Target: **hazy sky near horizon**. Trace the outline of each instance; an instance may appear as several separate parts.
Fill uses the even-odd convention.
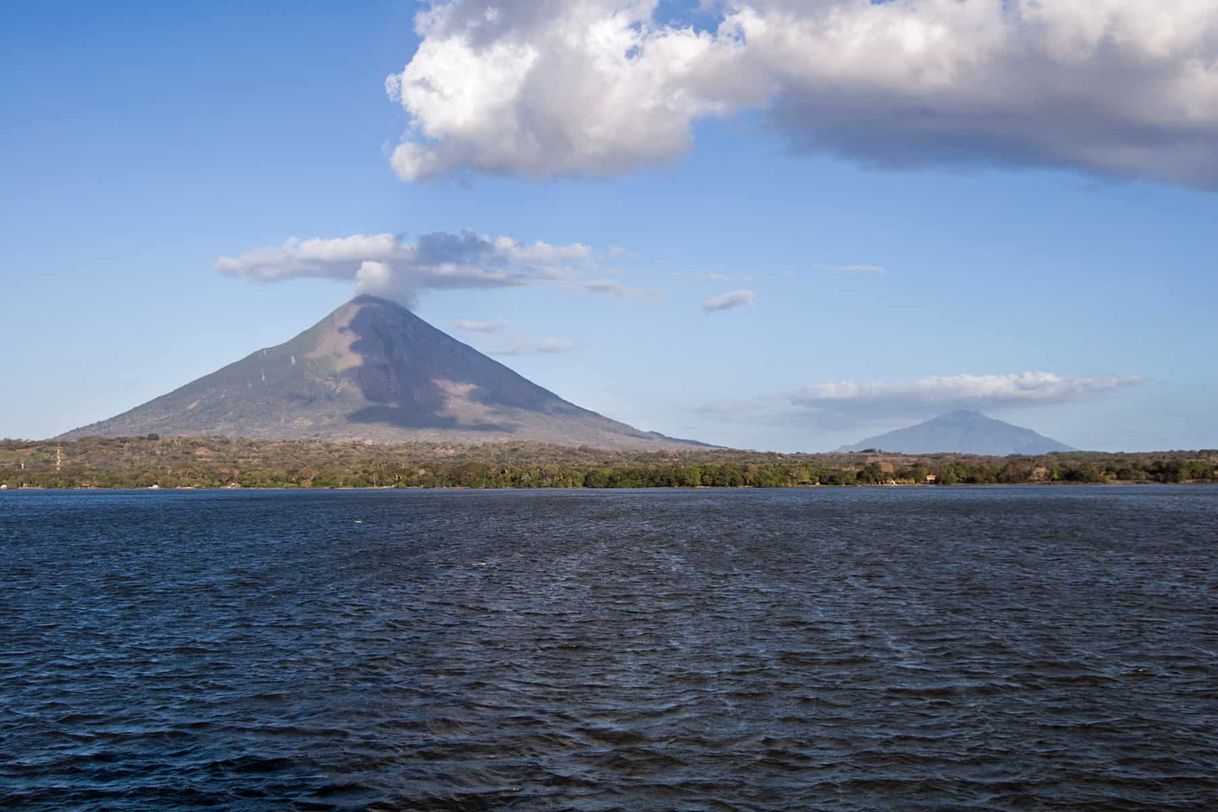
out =
[[[759,0],[743,3],[516,0],[419,5],[413,2],[16,2],[0,7],[0,256],[1,436],[42,438],[121,412],[254,351],[289,339],[359,291],[397,298],[427,320],[573,402],[644,428],[736,447],[822,451],[956,408],[976,408],[1078,447],[1108,450],[1218,447],[1218,273],[1218,1],[930,0]]]

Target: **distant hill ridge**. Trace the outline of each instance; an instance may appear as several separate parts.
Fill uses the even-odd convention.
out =
[[[1075,450],[1068,446],[1029,429],[994,419],[975,411],[967,410],[956,410],[916,425],[868,438],[837,450],[847,452],[874,449],[888,452],[908,454],[925,454],[941,452],[950,452],[990,456],[1004,456],[1014,454],[1041,454]]]
[[[160,435],[181,436],[213,435],[259,439],[312,439],[399,442],[424,440],[472,443],[514,440],[612,448],[696,447],[702,444],[645,432],[570,403],[430,325],[405,308],[384,299],[362,295],[341,306],[312,327],[284,344],[262,350],[118,416],[70,431],[63,437]]]

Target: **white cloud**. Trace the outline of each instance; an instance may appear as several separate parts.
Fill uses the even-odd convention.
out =
[[[618,281],[606,279],[594,279],[579,283],[578,287],[587,292],[605,295],[625,299],[634,299],[653,298],[654,294],[650,291],[626,285]]]
[[[499,237],[494,242],[496,249],[518,261],[547,266],[559,266],[586,261],[592,257],[593,252],[588,246],[581,243],[565,245],[555,245],[540,241],[529,244],[521,244],[508,237]]]
[[[740,289],[704,300],[700,305],[701,309],[707,313],[748,306],[752,306],[756,299],[756,293],[752,290]]]
[[[692,145],[692,126],[701,119],[760,109],[796,149],[832,152],[887,166],[1005,162],[1072,167],[1104,174],[1148,177],[1218,187],[1218,4],[1212,0],[730,0],[707,5],[716,20],[710,31],[657,20],[657,0],[451,0],[437,3],[416,17],[421,44],[402,72],[388,78],[387,89],[410,116],[410,128],[391,160],[406,180],[422,180],[461,170],[531,176],[614,175],[678,157]]]
[[[356,281],[358,291],[412,303],[419,292],[428,289],[489,288],[537,284],[581,273],[594,258],[592,250],[583,244],[553,245],[542,241],[524,245],[506,237],[491,239],[470,231],[455,233],[440,232],[423,235],[412,242],[393,234],[359,234],[335,239],[289,239],[279,246],[255,249],[236,257],[220,257],[215,266],[221,273],[263,281],[277,281],[291,278],[310,277]]]
[[[814,384],[805,387],[790,397],[790,403],[797,411],[822,417],[831,422],[854,419],[927,416],[954,409],[1006,409],[1077,401],[1141,383],[1137,377],[1065,377],[1049,372],[1027,371],[1007,374],[939,376],[901,382],[862,382],[843,381]]]
[[[751,277],[747,275],[735,275],[719,272],[702,272],[698,273],[684,272],[676,272],[677,277],[687,281],[711,283],[721,284],[722,283],[749,281]]]
[[[487,334],[497,332],[506,328],[507,324],[503,320],[481,321],[460,319],[452,323],[455,329],[468,332],[487,333]]]
[[[863,264],[839,265],[834,265],[818,264],[816,267],[822,270],[843,275],[872,275],[881,276],[887,274],[887,270],[884,266]]]
[[[916,402],[932,404],[995,403],[1038,403],[1066,401],[1136,383],[1137,379],[1123,379],[1111,376],[1068,378],[1047,372],[1030,371],[1010,374],[937,376],[906,382],[883,382],[863,383],[844,381],[815,384],[804,387],[794,399],[806,405],[819,405],[844,401],[859,402]]]
[[[563,338],[543,338],[539,339],[514,339],[505,346],[491,352],[492,355],[501,356],[511,356],[540,353],[544,354],[565,352],[574,349],[575,345],[573,341]]]
[[[836,381],[808,385],[794,393],[703,406],[700,411],[712,419],[727,421],[745,420],[752,423],[778,425],[814,425],[827,430],[841,430],[869,424],[890,424],[894,421],[924,419],[957,409],[1000,411],[1078,401],[1100,396],[1142,383],[1138,377],[1067,377],[1047,372],[1028,371],[1008,374],[936,376],[909,381],[883,382]]]
[[[715,47],[715,37],[681,30],[650,29],[651,2],[524,0],[493,3],[460,1],[435,5],[417,17],[416,27],[423,41],[403,72],[387,79],[387,92],[411,114],[412,131],[392,155],[392,166],[406,180],[426,179],[465,167],[481,171],[529,174],[613,174],[681,153],[691,142],[688,125],[692,118],[714,111],[719,102],[701,99],[683,86],[684,67],[698,69],[701,51]]]

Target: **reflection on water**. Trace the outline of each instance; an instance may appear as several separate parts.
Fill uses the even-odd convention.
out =
[[[577,809],[1218,808],[1218,488],[1201,487],[638,492],[8,493],[0,497],[0,799],[45,808],[141,809],[212,804],[243,808]]]

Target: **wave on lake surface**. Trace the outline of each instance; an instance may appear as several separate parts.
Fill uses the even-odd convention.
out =
[[[748,491],[9,493],[0,496],[0,802],[37,808],[446,809],[1218,809],[1218,487]]]

